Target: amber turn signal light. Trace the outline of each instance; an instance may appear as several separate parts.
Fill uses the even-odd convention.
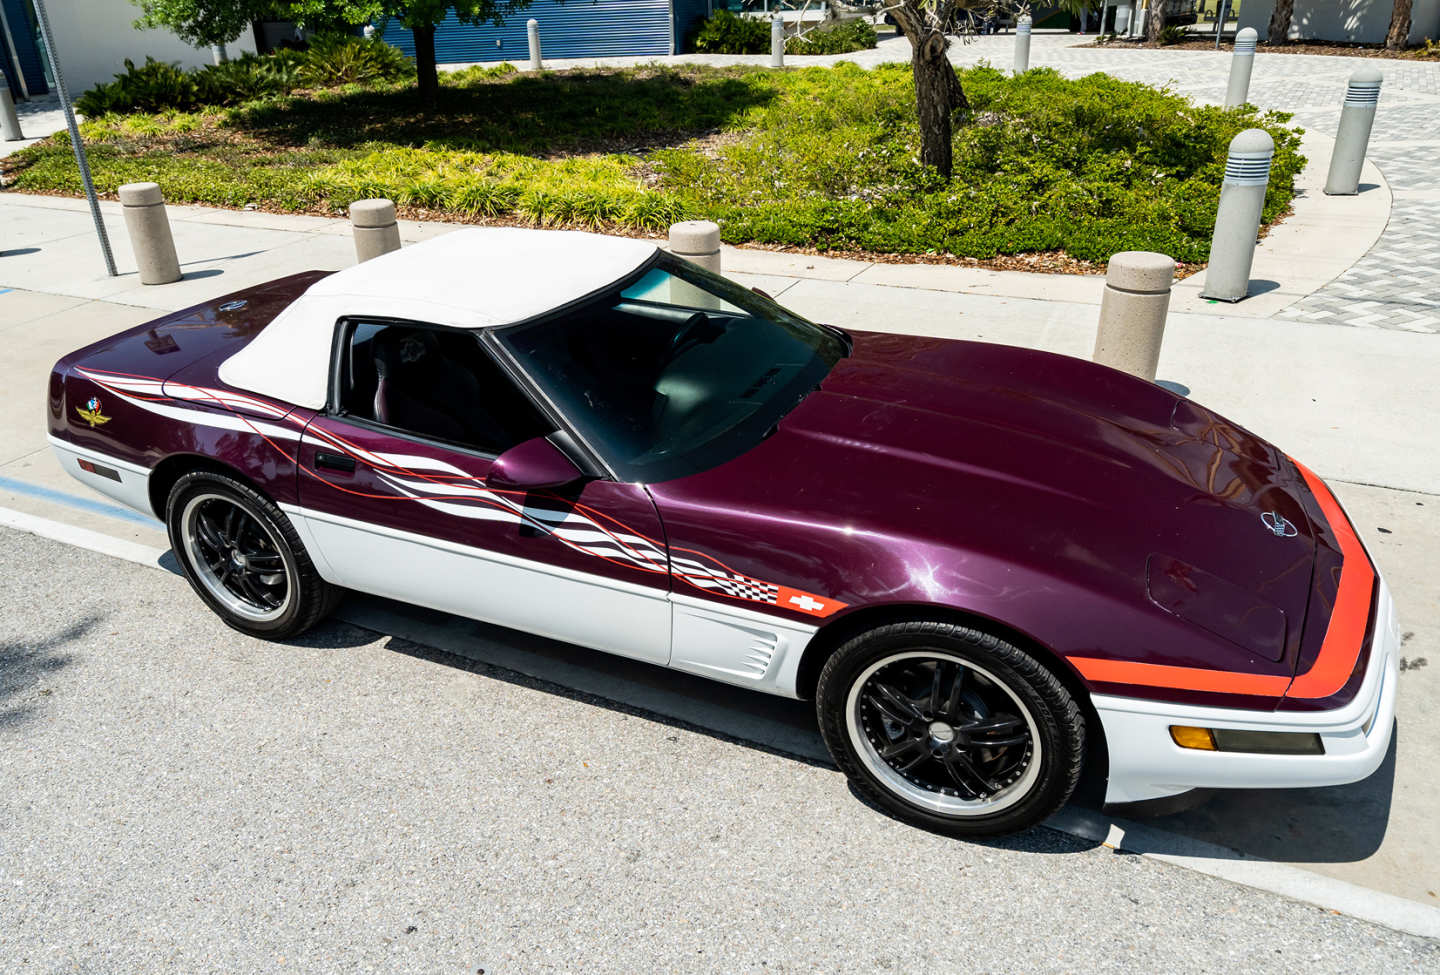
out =
[[[1170,733],[1175,743],[1182,748],[1204,750],[1218,750],[1213,735],[1209,729],[1189,726],[1170,726]]]
[[[1178,746],[1187,749],[1258,754],[1287,755],[1321,755],[1326,752],[1318,734],[1211,729],[1189,726],[1170,726],[1171,737]]]

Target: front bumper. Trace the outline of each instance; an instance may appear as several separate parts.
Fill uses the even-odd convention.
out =
[[[1194,788],[1289,788],[1340,785],[1365,779],[1379,767],[1388,752],[1394,723],[1400,637],[1392,597],[1382,577],[1377,576],[1378,594],[1370,658],[1361,688],[1348,705],[1328,712],[1261,712],[1169,704],[1131,698],[1097,695],[1092,698],[1105,733],[1110,758],[1106,803],[1134,802],[1179,794]],[[1319,734],[1324,748],[1324,755],[1278,755],[1184,749],[1174,743],[1169,730],[1172,725],[1273,732]]]

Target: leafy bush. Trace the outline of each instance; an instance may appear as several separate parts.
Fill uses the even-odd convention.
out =
[[[771,28],[769,22],[759,19],[740,16],[728,10],[721,9],[716,11],[701,24],[692,42],[693,50],[699,53],[734,54],[757,54],[769,52],[771,43]]]
[[[1188,38],[1188,32],[1186,27],[1178,25],[1171,25],[1162,29],[1159,36],[1159,42],[1160,46],[1169,46],[1182,43]]]
[[[331,87],[349,83],[379,81],[399,81],[414,77],[414,63],[396,48],[377,38],[362,38],[346,35],[323,35],[312,40],[300,66],[300,76],[309,84],[321,87]]]
[[[285,49],[263,56],[248,54],[226,63],[185,71],[176,65],[148,58],[140,68],[127,58],[124,72],[116,74],[113,82],[98,84],[75,100],[75,108],[87,118],[98,118],[108,114],[154,113],[168,111],[189,111],[204,105],[234,106],[304,86],[333,87],[351,83],[390,82],[413,77],[413,63],[397,49],[377,39],[365,39],[341,35],[316,38],[307,51]]]
[[[115,74],[115,82],[98,84],[75,100],[75,109],[86,118],[96,118],[110,113],[157,112],[169,109],[188,110],[197,105],[197,87],[192,77],[175,65],[147,57],[145,64],[138,68],[131,59],[124,59],[125,72]]]
[[[845,63],[778,73],[760,68],[651,67],[529,75],[477,69],[446,79],[444,113],[425,111],[404,90],[332,89],[205,113],[112,117],[86,123],[93,172],[103,193],[136,179],[154,179],[173,201],[233,205],[259,201],[279,209],[338,213],[358,197],[387,196],[404,206],[465,219],[506,219],[550,226],[658,229],[681,218],[715,219],[728,243],[757,242],[832,250],[987,257],[1062,249],[1077,258],[1101,262],[1120,250],[1160,250],[1188,263],[1206,261],[1229,140],[1245,128],[1263,127],[1277,143],[1262,219],[1271,223],[1289,207],[1302,160],[1288,114],[1195,105],[1171,92],[1098,74],[1071,80],[1043,67],[1017,77],[983,66],[959,72],[973,110],[956,118],[953,179],[919,163],[913,80],[907,64],[865,69]],[[18,190],[80,193],[68,143],[57,137],[19,151],[2,164]]]
[[[299,80],[294,59],[285,57],[264,57],[248,54],[238,59],[218,65],[204,67],[191,73],[196,92],[196,104],[224,106],[237,105],[269,95],[287,93],[298,86]]]
[[[787,39],[785,50],[787,54],[808,55],[842,54],[877,47],[879,37],[871,24],[863,19],[853,19],[830,27],[812,30],[802,38],[797,36]]]

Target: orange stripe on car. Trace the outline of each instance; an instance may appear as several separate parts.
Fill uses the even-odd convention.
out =
[[[1303,465],[1291,458],[1307,482],[1340,546],[1342,565],[1335,601],[1321,648],[1309,670],[1294,679],[1288,694],[1291,698],[1316,699],[1329,697],[1339,692],[1353,673],[1362,649],[1369,618],[1375,581],[1375,572],[1353,527],[1331,492],[1321,479]]]
[[[1293,677],[1258,674],[1085,657],[1067,657],[1085,679],[1098,682],[1258,696],[1322,699],[1340,692],[1353,673],[1363,647],[1375,582],[1375,572],[1355,531],[1328,487],[1308,468],[1291,458],[1310,488],[1339,545],[1343,563],[1335,601],[1320,650],[1308,671]]]
[[[1082,657],[1067,657],[1086,680],[1109,683],[1137,685],[1231,694],[1281,697],[1291,682],[1290,676],[1241,673],[1209,669]]]

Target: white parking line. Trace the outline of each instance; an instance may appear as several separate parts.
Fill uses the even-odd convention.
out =
[[[1072,836],[1318,906],[1413,935],[1440,939],[1440,909],[1278,862],[1252,857],[1202,841],[1080,807],[1068,806],[1046,821],[1045,826]],[[0,525],[12,528],[156,569],[167,551],[0,506]]]
[[[1083,839],[1294,899],[1401,931],[1430,938],[1440,938],[1440,909],[1282,863],[1263,859],[1139,823],[1118,819],[1087,809],[1068,806],[1046,821],[1046,825]]]
[[[168,551],[139,543],[114,537],[106,534],[31,514],[0,507],[0,525],[13,528],[60,542],[151,567],[160,567],[159,560]]]

